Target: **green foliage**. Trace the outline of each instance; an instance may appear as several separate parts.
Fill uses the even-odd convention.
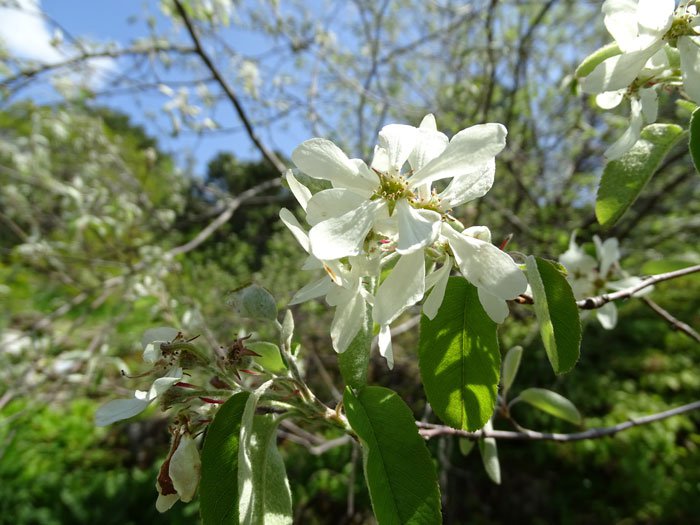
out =
[[[606,166],[598,190],[595,210],[598,221],[603,227],[608,228],[615,224],[635,201],[668,154],[683,136],[683,129],[679,126],[672,124],[652,124],[643,129],[639,141],[622,158],[609,162]]]
[[[570,371],[579,358],[581,335],[581,327],[578,310],[574,296],[570,286],[555,264],[538,257],[530,256],[527,259],[527,273],[535,304],[535,308],[541,336],[550,362],[555,373],[560,374]]]
[[[512,405],[521,401],[529,404],[549,414],[574,424],[580,424],[582,420],[581,415],[573,404],[561,395],[546,389],[536,388],[529,388],[522,391],[510,404]]]
[[[583,60],[575,71],[575,76],[580,78],[588,76],[597,66],[605,60],[613,56],[619,55],[621,52],[617,43],[613,42],[595,51]]]
[[[443,302],[435,318],[431,320],[424,316],[421,321],[421,335],[419,345],[420,371],[427,398],[436,414],[446,423],[453,427],[472,431],[480,428],[491,418],[496,402],[500,371],[500,355],[495,323],[489,318],[479,301],[476,288],[461,277],[450,277]]]
[[[691,157],[697,171],[700,172],[700,108],[694,110],[691,116],[689,126],[689,146]]]
[[[231,397],[217,412],[216,416],[208,428],[201,455],[202,467],[200,486],[200,510],[203,524],[238,525],[239,521],[238,490],[238,459],[241,422],[249,393],[241,392]]]
[[[338,366],[341,374],[347,386],[357,389],[364,387],[367,383],[367,376],[370,359],[371,340],[373,336],[372,329],[371,307],[366,304],[362,328],[351,342],[346,351],[338,355]]]
[[[413,415],[410,410],[396,393],[386,388],[367,386],[354,395],[348,387],[343,397],[349,423],[362,443],[366,479],[372,500],[373,509],[379,525],[430,525],[441,522],[440,498],[436,473],[429,453],[417,430]]]

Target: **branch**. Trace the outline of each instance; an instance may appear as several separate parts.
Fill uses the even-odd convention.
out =
[[[250,139],[266,160],[282,175],[286,172],[287,167],[273,151],[268,149],[262,142],[255,131],[250,120],[232,87],[228,84],[207,53],[204,49],[193,25],[189,17],[180,0],[174,0],[174,4],[178,13],[182,19],[195,47],[195,52],[202,60],[224,92],[226,96],[233,105],[235,110],[243,124]]]
[[[580,432],[566,434],[560,433],[550,433],[540,432],[524,429],[520,431],[507,431],[499,430],[470,432],[456,429],[446,426],[420,422],[416,422],[420,434],[426,439],[442,435],[451,435],[474,440],[482,438],[492,438],[504,440],[570,442],[601,438],[609,436],[613,436],[619,432],[635,427],[655,422],[692,411],[700,409],[700,400],[658,413],[636,418],[631,418],[627,421],[608,427],[593,428]]]
[[[684,333],[696,341],[700,343],[700,335],[690,326],[676,318],[666,310],[652,300],[646,297],[642,297],[641,300],[653,311],[663,319],[668,322],[672,329],[683,332]]]

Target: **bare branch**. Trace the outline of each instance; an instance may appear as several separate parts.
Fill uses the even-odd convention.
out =
[[[275,153],[264,145],[253,127],[251,121],[232,87],[228,84],[203,47],[192,22],[189,17],[180,0],[174,0],[174,4],[178,13],[182,19],[195,47],[195,52],[202,60],[224,92],[226,96],[233,105],[235,110],[243,124],[250,139],[266,160],[283,176],[286,171],[287,167]]]
[[[652,300],[646,297],[642,297],[641,300],[653,311],[663,319],[668,322],[672,329],[683,332],[684,333],[696,341],[700,343],[700,334],[690,326],[676,318],[666,310]]]
[[[520,431],[508,431],[498,430],[469,432],[441,425],[420,422],[416,422],[420,433],[424,438],[428,439],[442,435],[451,435],[474,440],[482,438],[492,438],[504,440],[569,442],[597,439],[609,436],[613,436],[618,433],[635,427],[660,421],[678,415],[700,409],[700,400],[675,408],[638,418],[631,418],[627,421],[608,427],[593,428],[580,432],[565,434],[540,432],[524,429]]]

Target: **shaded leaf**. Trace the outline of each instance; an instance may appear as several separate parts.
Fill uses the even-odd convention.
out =
[[[515,346],[509,350],[504,359],[503,366],[502,383],[504,395],[510,388],[517,374],[522,357],[523,349],[521,346]]]
[[[496,484],[501,485],[501,478],[500,463],[498,457],[496,438],[481,438],[479,441],[479,449],[483,465],[486,472],[490,479]],[[494,430],[491,421],[490,421],[484,426],[484,430]]]
[[[546,389],[536,388],[530,388],[521,392],[518,396],[511,404],[521,401],[525,402],[553,416],[570,422],[576,424],[580,424],[582,419],[580,413],[573,403],[564,397],[557,393]]]
[[[246,347],[259,355],[252,358],[256,362],[266,370],[270,372],[280,374],[285,372],[287,368],[281,356],[280,350],[278,346],[269,342],[253,342],[249,343],[246,343]]]

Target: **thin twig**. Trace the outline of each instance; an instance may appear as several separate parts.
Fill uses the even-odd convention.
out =
[[[696,341],[700,343],[700,334],[687,324],[679,320],[655,302],[647,297],[642,297],[641,300],[653,311],[663,319],[668,322],[672,329],[680,331],[684,333]]]
[[[627,421],[608,427],[593,428],[580,432],[565,434],[540,432],[524,429],[520,431],[508,431],[498,430],[469,432],[441,425],[420,422],[416,422],[420,433],[426,440],[441,435],[452,435],[474,440],[482,438],[492,438],[504,440],[570,442],[601,438],[614,435],[631,428],[655,422],[692,411],[700,409],[700,401],[694,402],[658,413],[636,418],[631,418]]]
[[[229,85],[204,49],[192,22],[189,17],[180,0],[174,0],[174,4],[178,13],[182,19],[195,47],[195,51],[212,74],[217,83],[220,85],[226,96],[233,105],[235,110],[243,124],[250,139],[266,160],[283,176],[286,171],[286,166],[273,151],[267,148],[262,142],[255,131],[249,118],[233,88]]]

